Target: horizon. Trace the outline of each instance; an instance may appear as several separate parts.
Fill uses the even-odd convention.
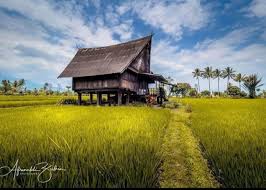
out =
[[[100,0],[76,1],[28,1],[10,0],[0,2],[0,16],[1,20],[0,27],[1,52],[0,67],[0,80],[10,80],[25,79],[27,88],[31,89],[43,87],[44,82],[51,83],[56,90],[58,83],[63,88],[71,83],[71,79],[56,79],[74,56],[78,47],[88,48],[112,45],[136,39],[153,33],[151,60],[151,70],[166,77],[170,76],[177,82],[187,82],[193,87],[197,82],[191,72],[196,68],[203,69],[208,66],[221,69],[230,66],[238,73],[247,74],[257,74],[264,79],[262,83],[266,84],[266,11],[266,1],[261,0],[233,1],[209,1],[205,0],[199,1],[161,1],[156,3],[152,0],[146,1],[104,1]],[[208,81],[201,79],[200,85],[202,90],[208,89]],[[211,80],[212,86],[212,91],[217,91],[217,79]],[[226,80],[221,79],[220,90],[226,90]],[[231,80],[232,84],[238,85]]]

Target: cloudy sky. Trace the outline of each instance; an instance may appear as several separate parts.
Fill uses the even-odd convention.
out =
[[[201,68],[208,66],[222,69],[228,66],[232,67],[237,71],[245,74],[258,73],[266,85],[266,0],[234,0],[230,1],[184,0],[155,1],[151,0],[144,1],[138,0],[134,1],[88,0],[49,1],[41,0],[0,0],[0,79],[8,79],[12,80],[21,78],[25,79],[29,88],[40,87],[46,82],[52,83],[55,88],[64,88],[67,84],[71,84],[70,80],[64,79],[56,79],[74,55],[78,47],[94,47],[114,44],[137,38],[154,33],[152,45],[151,63],[152,71],[166,76],[170,76],[179,82],[189,82],[193,87],[196,82],[191,73],[196,67]],[[207,88],[207,81],[201,81],[203,88]],[[213,89],[217,88],[216,81],[213,81]]]

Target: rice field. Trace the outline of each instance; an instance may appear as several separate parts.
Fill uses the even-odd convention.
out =
[[[30,95],[24,96],[18,96],[20,95],[14,96],[10,96],[0,95],[0,108],[16,107],[27,106],[32,106],[45,105],[49,105],[56,104],[59,100],[63,98],[63,96],[28,96]]]
[[[266,124],[266,99],[251,100],[243,99],[171,99],[171,101],[176,101],[191,105],[192,113],[184,113],[186,106],[175,111],[142,107],[125,106],[119,107],[75,106],[61,106],[55,105],[61,97],[53,96],[0,96],[0,188],[5,187],[219,187],[209,170],[206,161],[201,154],[209,161],[210,167],[223,187],[265,187],[266,171],[266,148],[265,144]],[[48,169],[40,175],[22,175],[14,176],[14,172],[4,176],[8,170],[5,166],[11,167],[16,166],[26,169],[41,162],[47,162],[50,167],[59,167],[55,171]],[[46,183],[41,183],[46,180],[50,181]],[[199,141],[202,146],[200,150]]]
[[[217,177],[218,177],[225,187],[266,187],[266,143],[266,99],[257,99],[253,100],[247,99],[184,99],[180,100],[174,99],[176,101],[180,101],[186,104],[192,105],[192,113],[190,122],[188,123],[194,134],[201,142],[204,148],[205,155],[211,163]]]
[[[65,171],[58,171],[54,172],[51,180],[47,183],[39,183],[35,175],[24,176],[22,175],[16,177],[15,182],[11,175],[1,178],[0,183],[0,187],[158,187],[159,168],[161,164],[161,153],[160,151],[161,143],[170,115],[168,110],[158,110],[142,107],[94,107],[62,106],[38,106],[36,107],[4,108],[0,110],[0,166],[13,166],[18,159],[20,167],[29,168],[33,165],[40,162],[45,162],[65,169]],[[50,177],[48,172],[41,176],[44,180]]]

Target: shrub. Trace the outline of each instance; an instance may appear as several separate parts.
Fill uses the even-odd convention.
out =
[[[176,94],[177,95],[182,95],[180,96],[184,97],[186,96],[188,92],[191,88],[190,84],[186,83],[178,83],[174,86],[172,86],[171,91],[172,92]]]
[[[164,102],[162,105],[163,108],[175,109],[179,107],[180,107],[180,103],[174,102]]]
[[[215,96],[219,96],[219,92],[213,92],[214,97]],[[220,94],[221,94],[221,93],[220,92]]]
[[[60,100],[59,100],[58,104],[63,105],[70,105],[70,104],[74,105],[78,104],[78,101],[76,99],[72,98],[64,98]]]
[[[241,91],[240,96],[243,97],[247,97],[247,93],[245,91]]]
[[[206,90],[205,90],[201,92],[201,95],[204,96],[210,96],[210,91]]]
[[[189,96],[192,97],[197,97],[198,95],[198,93],[196,89],[194,88],[193,88],[189,90]]]
[[[235,86],[229,86],[228,89],[228,95],[234,97],[236,97],[240,96],[241,92],[239,87]]]

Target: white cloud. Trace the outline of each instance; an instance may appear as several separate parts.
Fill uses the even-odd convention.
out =
[[[153,67],[157,68],[157,72],[163,71],[163,74],[168,75],[169,70],[176,81],[188,82],[194,85],[195,81],[190,73],[196,68],[202,68],[209,66],[216,68],[222,69],[228,66],[232,67],[239,72],[248,74],[257,73],[261,76],[266,77],[266,53],[266,47],[265,45],[253,43],[246,46],[240,46],[245,42],[253,35],[254,29],[243,28],[234,30],[223,37],[216,39],[207,39],[197,44],[192,49],[178,49],[168,41],[161,41],[155,45],[154,49],[152,52],[152,61]],[[207,90],[207,85],[204,83],[204,86]],[[225,88],[225,83],[221,83]],[[214,89],[216,89],[216,85],[214,83]]]
[[[188,29],[192,31],[197,30],[203,27],[208,23],[209,19],[209,12],[206,8],[202,6],[200,1],[196,0],[178,1],[155,1],[149,0],[151,1],[136,1],[128,3],[123,4],[119,7],[117,9],[120,14],[123,14],[132,9],[138,16],[141,19],[147,24],[149,24],[154,27],[162,29],[165,33],[170,34],[179,39],[182,35],[184,28]]]
[[[254,0],[251,4],[249,8],[250,9],[248,9],[251,14],[251,15],[259,17],[266,17],[266,1],[264,0]]]
[[[131,38],[133,34],[134,29],[133,24],[133,19],[129,19],[127,18],[122,19],[118,9],[117,7],[110,5],[109,6],[108,4],[107,9],[104,14],[105,16],[105,22],[111,27],[114,32],[120,36],[120,40],[127,40]]]
[[[120,39],[123,40],[127,40],[131,38],[132,36],[132,22],[134,21],[130,20],[126,20],[128,21],[125,21],[118,25],[113,27],[113,31],[120,35]]]
[[[184,27],[190,30],[198,30],[206,25],[209,21],[209,13],[207,9],[200,4],[200,1],[177,1],[158,2],[152,1],[144,2],[140,1],[125,3],[117,7],[111,6],[102,14],[96,16],[88,17],[84,16],[84,7],[78,3],[71,1],[67,1],[60,5],[55,1],[47,1],[29,0],[25,1],[17,0],[1,1],[0,7],[17,12],[25,17],[12,15],[0,10],[0,68],[1,72],[10,73],[15,73],[17,78],[23,78],[41,83],[48,82],[53,83],[55,87],[57,83],[56,78],[74,55],[75,51],[75,45],[80,44],[87,47],[108,45],[120,42],[114,39],[112,35],[117,34],[122,41],[132,38],[133,32],[133,22],[132,18],[122,18],[128,11],[132,10],[145,22],[152,26],[160,28],[166,33],[177,38],[182,37]],[[211,66],[219,68],[230,66],[243,73],[258,73],[266,78],[266,53],[266,48],[265,44],[254,42],[250,44],[250,39],[254,33],[258,33],[258,28],[243,28],[241,29],[236,29],[224,36],[216,39],[211,38],[200,42],[190,49],[182,49],[171,41],[162,39],[156,43],[157,38],[153,43],[151,60],[154,71],[166,75],[170,75],[174,77],[179,81],[190,82],[192,85],[195,82],[191,75],[192,70],[197,67],[203,68],[207,66]],[[260,34],[262,39],[266,39],[265,32]],[[255,6],[260,1],[254,1],[251,5]],[[255,9],[254,9],[257,15],[264,15]],[[61,86],[65,86],[64,82]],[[112,20],[113,22],[106,22]]]
[[[91,0],[89,1],[93,4],[96,9],[100,9],[101,5],[101,0]]]
[[[77,3],[71,1],[67,1],[60,5],[53,1],[45,1],[29,0],[25,1],[15,0],[1,1],[0,7],[16,12],[24,16],[20,16],[7,14],[6,12],[0,11],[0,33],[1,53],[0,66],[1,72],[6,72],[15,73],[17,78],[21,77],[41,83],[46,82],[57,83],[56,78],[71,59],[75,52],[75,45],[80,44],[87,47],[108,45],[120,42],[113,39],[113,34],[117,33],[123,39],[131,37],[130,29],[126,25],[117,26],[115,30],[104,25],[103,18],[97,17],[97,21],[91,20],[84,20],[83,13],[83,7]],[[36,55],[31,56],[34,51]]]

